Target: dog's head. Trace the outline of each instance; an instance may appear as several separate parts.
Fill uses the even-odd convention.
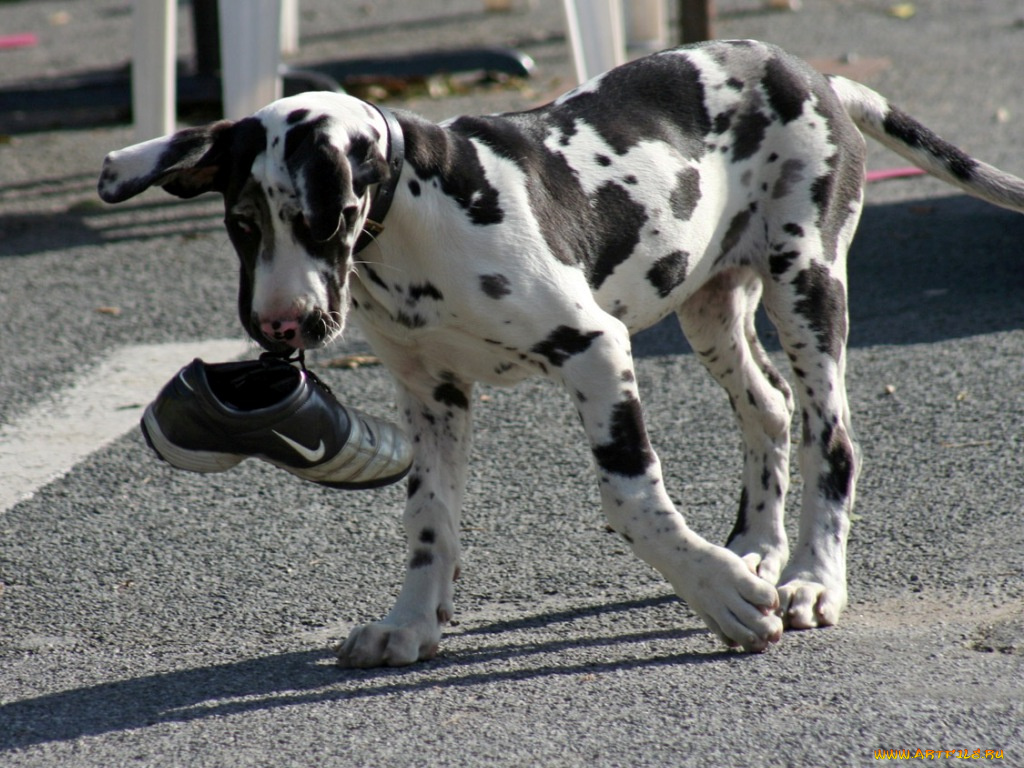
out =
[[[225,226],[240,260],[239,315],[247,333],[267,350],[278,352],[323,346],[343,330],[348,302],[348,273],[376,194],[401,167],[387,161],[397,125],[373,106],[351,97],[328,93],[307,93],[277,101],[239,122],[224,121],[185,130],[110,153],[105,160],[98,187],[101,199],[113,203],[124,201],[155,185],[185,199],[210,191],[222,193],[225,205]]]

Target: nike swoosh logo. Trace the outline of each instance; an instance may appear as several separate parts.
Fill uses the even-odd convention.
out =
[[[274,430],[272,432],[293,449],[308,462],[314,463],[319,461],[325,456],[325,445],[321,438],[319,445],[315,450],[311,449],[284,435]]]

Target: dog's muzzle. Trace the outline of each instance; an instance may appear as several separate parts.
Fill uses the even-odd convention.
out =
[[[339,323],[328,314],[318,308],[300,317],[286,317],[267,319],[260,318],[254,314],[251,320],[251,328],[263,338],[256,338],[262,345],[272,351],[313,349],[323,346],[328,341],[339,331]]]

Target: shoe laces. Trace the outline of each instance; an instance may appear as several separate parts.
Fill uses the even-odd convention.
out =
[[[308,378],[328,394],[333,396],[333,390],[313,372],[308,369],[305,362],[305,354],[304,349],[298,349],[293,353],[286,353],[264,352],[260,355],[260,361],[266,363],[283,363],[291,365],[297,365]]]

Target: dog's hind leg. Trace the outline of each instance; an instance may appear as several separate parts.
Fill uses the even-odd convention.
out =
[[[753,317],[761,294],[761,279],[748,269],[732,269],[719,274],[688,299],[678,313],[682,328],[701,362],[726,391],[743,439],[743,480],[737,520],[725,546],[746,560],[762,578],[776,584],[788,557],[788,546],[783,525],[785,500],[789,482],[790,428],[794,406],[790,387],[772,364],[757,337]]]
[[[846,272],[847,253],[860,217],[864,168],[864,141],[841,119],[830,120],[834,152],[827,160],[827,173],[815,179],[805,196],[795,191],[776,202],[767,236],[771,245],[763,272],[765,309],[790,360],[801,419],[801,434],[798,455],[803,486],[797,543],[778,583],[784,623],[791,628],[808,628],[836,624],[847,603],[846,548],[861,456],[853,434],[845,382],[848,323]]]
[[[793,366],[802,422],[799,458],[803,491],[797,547],[778,584],[784,621],[788,627],[805,628],[836,624],[847,601],[846,574],[846,547],[861,455],[853,434],[845,386],[847,320],[844,252],[830,266],[823,260],[799,261],[785,277],[766,284],[765,304]]]
[[[757,576],[745,562],[727,549],[710,544],[690,529],[667,495],[658,458],[649,442],[637,390],[627,329],[620,322],[601,312],[603,320],[591,315],[583,333],[560,328],[558,343],[549,346],[558,349],[558,374],[574,400],[593,451],[603,507],[609,523],[643,560],[660,572],[687,603],[726,644],[761,651],[781,636],[782,623],[774,613],[778,601],[773,585]]]
[[[393,608],[382,621],[356,628],[336,650],[340,665],[350,667],[400,666],[431,658],[436,654],[443,625],[452,620],[454,583],[459,574],[459,525],[471,439],[471,419],[472,385],[449,377],[415,392],[399,384],[399,406],[410,434],[415,435],[414,462],[409,475],[407,504],[403,517],[408,549],[404,584]]]

